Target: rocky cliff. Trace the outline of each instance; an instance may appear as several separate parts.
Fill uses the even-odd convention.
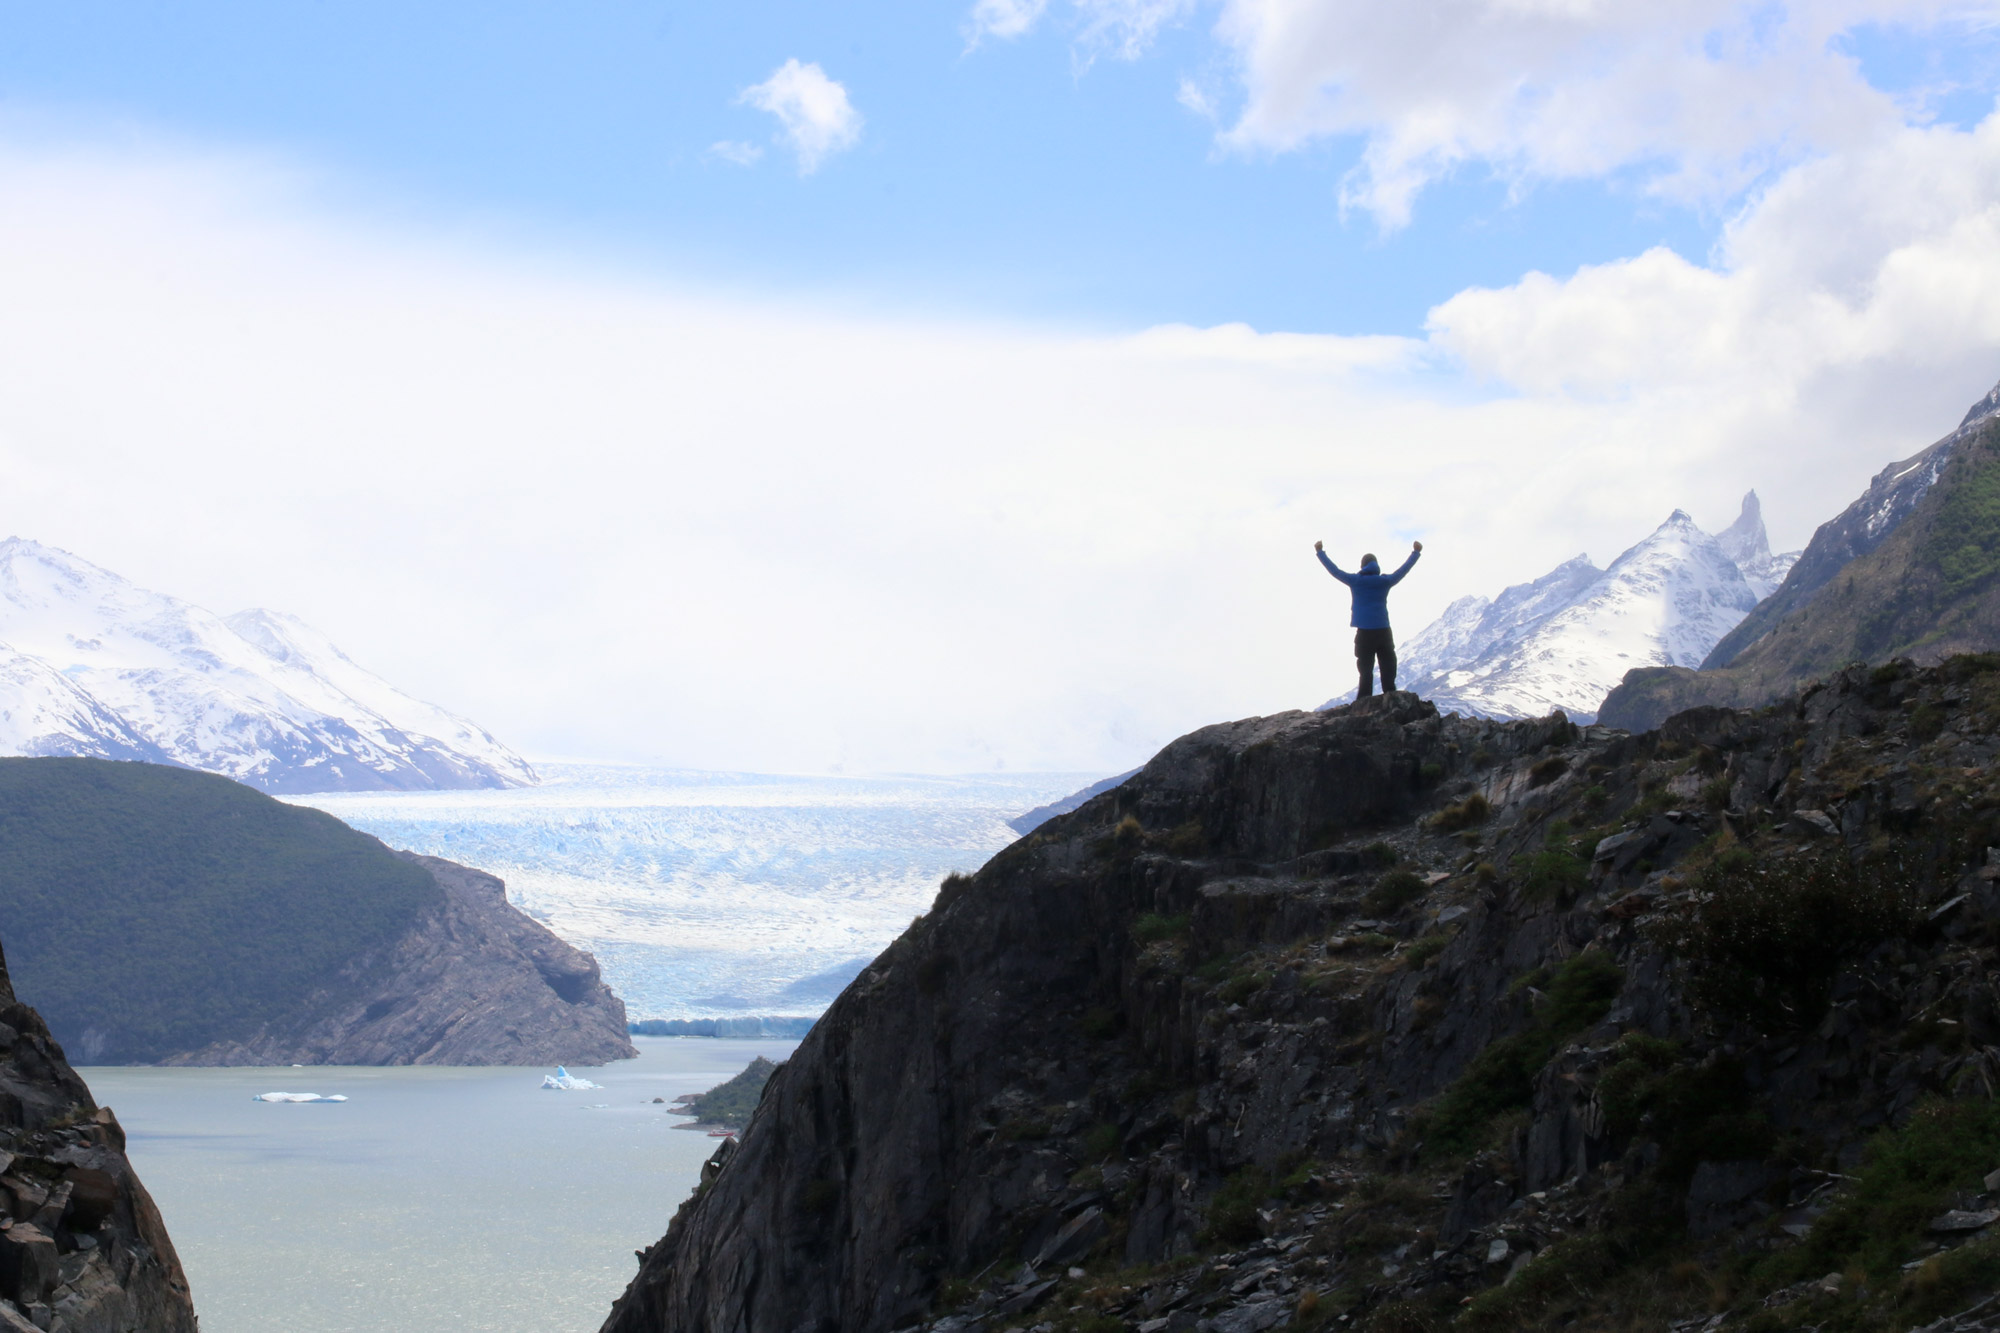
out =
[[[1757,706],[1857,661],[1878,662],[1903,654],[1921,662],[1937,662],[1952,654],[2000,647],[2000,421],[1995,420],[1997,390],[1974,406],[1959,429],[1920,453],[1884,470],[1846,511],[1821,526],[1781,587],[1720,642],[1696,672],[1682,665],[1634,669],[1605,697],[1598,720],[1627,729],[1650,729],[1672,713],[1694,706]]]
[[[632,1055],[622,1003],[604,986],[595,962],[508,904],[500,880],[449,862],[400,854],[322,812],[288,805],[219,776],[156,765],[83,758],[0,759],[0,930],[14,963],[14,983],[83,1063],[593,1064]]]
[[[195,1333],[196,1319],[187,1282],[158,1212],[125,1156],[123,1132],[110,1108],[98,1107],[33,1008],[18,1003],[0,958],[0,1331],[7,1333]]]
[[[406,1065],[595,1065],[635,1056],[622,1001],[603,983],[597,962],[506,902],[504,882],[491,875],[438,858],[397,853],[430,873],[442,894],[405,932],[375,949],[350,959],[311,991],[297,1008],[247,1034],[160,1060],[168,1065]]]
[[[1999,659],[1851,671],[1779,710],[1700,710],[1642,737],[1553,718],[1507,724],[1443,716],[1410,694],[1211,727],[1173,743],[1137,775],[942,887],[937,904],[844,993],[768,1087],[738,1147],[726,1142],[603,1326],[610,1333],[646,1330],[1139,1329],[1143,1333],[1250,1333],[1269,1328],[1902,1328],[1967,1305],[2000,1284],[2000,997],[1990,976],[2000,942]]]

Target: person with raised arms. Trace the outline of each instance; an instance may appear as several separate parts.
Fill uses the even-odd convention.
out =
[[[1383,574],[1374,553],[1363,554],[1358,572],[1343,571],[1325,554],[1322,541],[1314,544],[1318,559],[1331,575],[1351,589],[1351,625],[1355,630],[1354,650],[1359,674],[1357,698],[1371,697],[1378,662],[1384,694],[1396,691],[1397,659],[1387,606],[1388,592],[1408,574],[1424,549],[1421,541],[1413,542],[1411,554],[1393,574]]]

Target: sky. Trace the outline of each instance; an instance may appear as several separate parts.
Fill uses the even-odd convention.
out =
[[[1582,551],[1604,564],[1680,507],[1716,531],[1754,486],[1778,547],[1798,547],[1887,464],[1938,438],[2000,374],[2000,4],[1599,0],[971,0],[949,4],[430,3],[0,3],[0,524],[222,613],[260,604],[304,616],[394,683],[474,718],[528,755],[786,771],[1122,770],[1196,725],[1321,702],[1350,674],[1343,599],[1310,552],[1427,551],[1394,603],[1405,636],[1458,597],[1534,577]]]

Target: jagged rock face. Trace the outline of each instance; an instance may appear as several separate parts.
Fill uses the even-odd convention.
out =
[[[2000,412],[2000,384],[1972,406],[1954,431],[1911,457],[1889,465],[1873,478],[1868,489],[1843,512],[1819,527],[1775,592],[1718,642],[1700,665],[1709,670],[1728,666],[1751,645],[1771,632],[1779,621],[1808,604],[1853,561],[1878,549],[1910,516],[1940,476],[1959,443]]]
[[[738,1147],[725,1144],[608,1319],[605,1330],[957,1330],[1106,1315],[1150,1333],[1268,1328],[1315,1308],[1320,1318],[1404,1309],[1387,1327],[1440,1326],[1459,1314],[1483,1328],[1627,1326],[1629,1310],[1593,1304],[1628,1264],[1790,1245],[1839,1199],[1871,1129],[1905,1124],[1926,1095],[1991,1096],[2000,1083],[2000,1009],[1988,976],[2000,947],[2000,868],[1980,864],[2000,832],[1999,759],[2000,670],[1971,659],[1943,668],[1848,672],[1784,711],[1697,710],[1642,738],[1553,718],[1512,724],[1443,717],[1409,694],[1213,727],[1176,742],[1133,778],[1002,852],[972,879],[948,881],[936,904],[846,992],[770,1084]],[[1824,1011],[1753,1019],[1700,997],[1703,968],[1662,942],[1731,845],[1779,880],[1820,857],[1872,856],[1901,839],[1920,856],[1917,914],[1831,959]],[[1646,1058],[1702,1085],[1715,1113],[1647,1112],[1631,1071]],[[1661,1316],[1707,1318],[1708,1289],[1660,1274]],[[1939,1205],[1982,1216],[1976,1171],[1968,1196]],[[1409,875],[1378,879],[1387,853]]]
[[[349,961],[294,1012],[245,1039],[223,1042],[161,1061],[169,1065],[470,1065],[595,1065],[635,1056],[623,1003],[604,983],[594,957],[568,944],[506,901],[504,882],[494,876],[438,858],[398,853],[430,871],[443,896],[391,944]]]
[[[99,1108],[34,1010],[16,1000],[0,958],[0,1330],[12,1333],[51,1328],[71,1333],[195,1333],[196,1319],[188,1284],[158,1211],[125,1156],[123,1132],[110,1108]]]
[[[2000,485],[2000,420],[1986,414],[1914,458],[1885,471],[1859,502],[1821,530],[1787,582],[1712,654],[1699,672],[1672,665],[1632,671],[1606,696],[1598,717],[1607,724],[1637,730],[1656,726],[1668,715],[1694,706],[1758,706],[1856,661],[1879,662],[1901,655],[1932,664],[1952,654],[2000,649],[2000,507],[1992,497]]]

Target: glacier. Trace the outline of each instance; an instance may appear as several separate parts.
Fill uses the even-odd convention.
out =
[[[1432,700],[1442,710],[1503,719],[1542,716],[1559,709],[1582,724],[1593,721],[1604,697],[1632,668],[1667,665],[1698,667],[1720,640],[1781,584],[1800,552],[1771,553],[1755,490],[1745,496],[1737,519],[1719,534],[1709,534],[1678,508],[1655,530],[1600,571],[1581,553],[1538,579],[1509,587],[1492,599],[1472,594],[1452,602],[1440,617],[1400,646],[1399,685]],[[1321,706],[1336,707],[1354,697],[1351,690]]]
[[[756,1023],[761,1016],[815,1017],[872,958],[930,907],[946,874],[973,870],[1017,837],[1006,821],[1103,777],[1102,773],[988,773],[953,776],[768,775],[708,772],[639,765],[551,762],[541,765],[542,783],[534,788],[328,793],[283,798],[322,810],[395,846],[482,867],[506,880],[508,900],[595,957],[633,1019],[705,1019]]]
[[[0,753],[28,756],[71,755],[168,763],[214,772],[272,792],[494,788],[532,785],[539,779],[531,766],[481,727],[403,692],[356,664],[327,637],[291,615],[257,608],[225,618],[181,600],[143,588],[67,552],[14,536],[0,543]]]

